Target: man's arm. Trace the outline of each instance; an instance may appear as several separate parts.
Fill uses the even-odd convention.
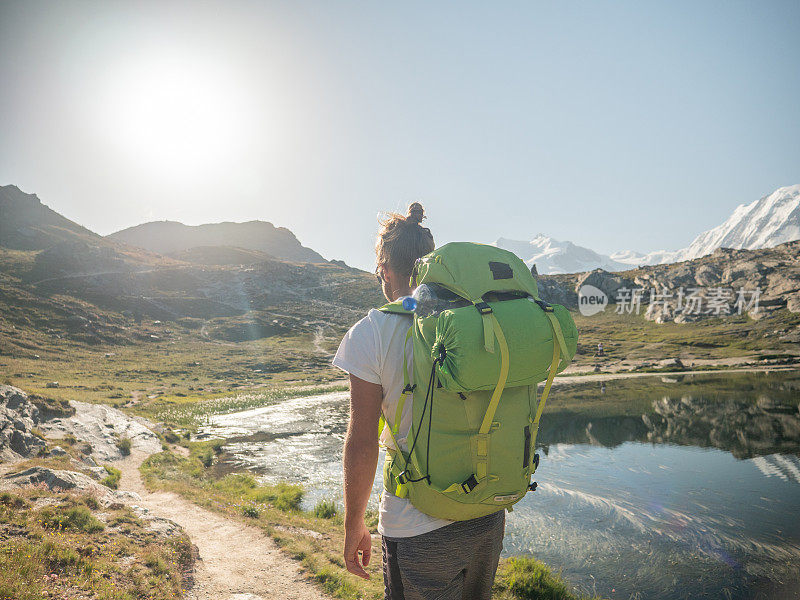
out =
[[[382,387],[350,375],[350,419],[343,454],[345,510],[345,532],[344,555],[347,571],[369,580],[369,575],[362,566],[368,566],[371,553],[371,537],[365,523],[364,518],[376,471],[378,456],[378,421],[380,416],[382,397]],[[362,562],[358,556],[358,551],[362,551]]]

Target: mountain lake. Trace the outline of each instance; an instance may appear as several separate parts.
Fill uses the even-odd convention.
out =
[[[554,388],[543,417],[536,446],[542,460],[534,479],[540,484],[508,513],[503,556],[532,555],[555,569],[584,593],[624,599],[743,598],[800,599],[800,372],[775,372],[708,375],[668,374],[632,379],[562,384]],[[265,482],[287,481],[301,484],[306,491],[303,508],[311,509],[323,497],[342,503],[341,454],[348,418],[348,393],[336,393],[286,400],[262,408],[212,417],[196,437],[227,439],[218,469],[248,469]],[[378,472],[371,501],[374,508],[382,482]]]

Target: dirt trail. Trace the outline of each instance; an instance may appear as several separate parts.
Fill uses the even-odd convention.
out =
[[[121,489],[137,492],[143,498],[139,504],[153,514],[170,519],[182,526],[198,549],[200,560],[196,563],[194,587],[188,595],[189,600],[320,600],[328,597],[304,576],[296,562],[282,553],[273,540],[257,528],[242,524],[200,507],[171,492],[149,492],[144,486],[137,468],[147,455],[135,452],[124,460],[115,463],[122,471]]]

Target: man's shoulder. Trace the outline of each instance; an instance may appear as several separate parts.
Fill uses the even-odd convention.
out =
[[[362,318],[353,325],[350,329],[351,334],[363,333],[367,331],[380,332],[384,330],[389,326],[393,326],[401,321],[404,316],[401,315],[383,312],[378,309],[373,308]]]

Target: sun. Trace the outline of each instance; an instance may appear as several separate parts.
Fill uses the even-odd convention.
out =
[[[247,152],[253,135],[252,126],[254,115],[252,97],[246,81],[238,77],[235,70],[216,61],[196,55],[185,55],[163,52],[138,54],[134,59],[118,63],[101,90],[99,108],[101,127],[111,147],[141,169],[160,172],[175,178],[200,175],[209,170],[230,167]]]

